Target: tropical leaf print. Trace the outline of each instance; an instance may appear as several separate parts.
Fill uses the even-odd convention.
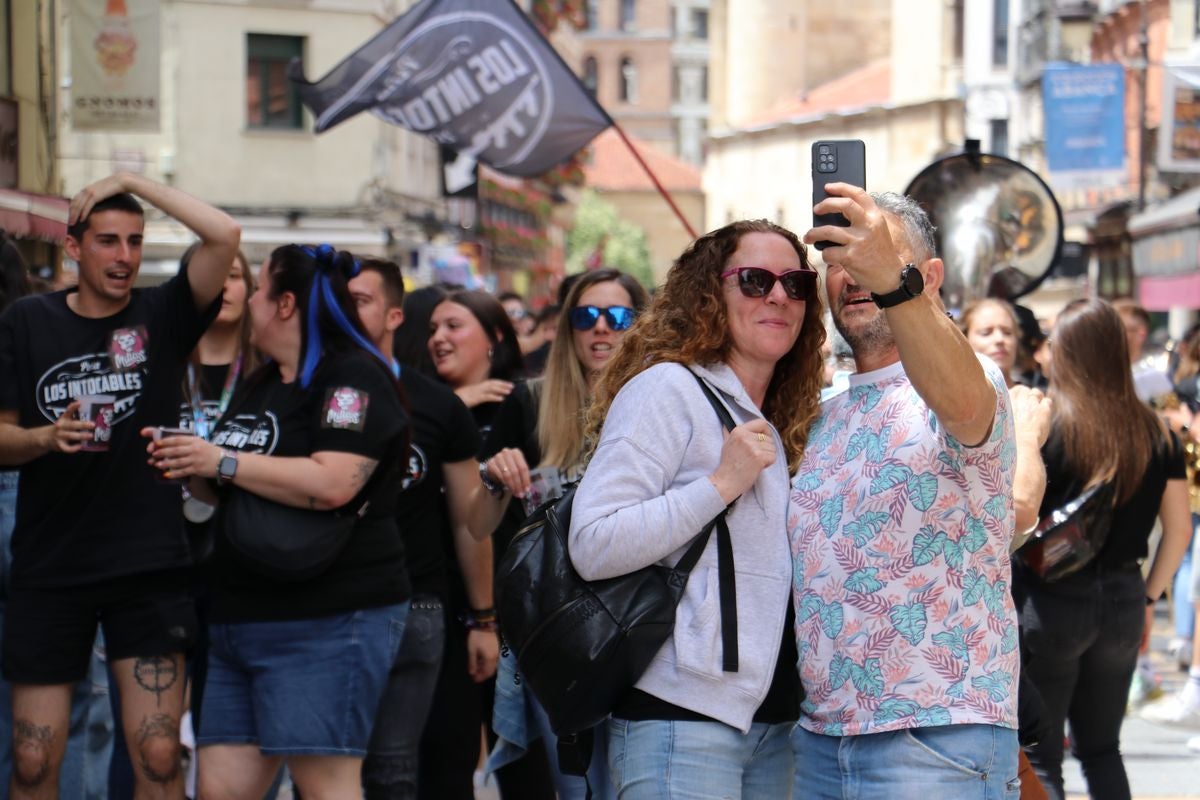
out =
[[[958,572],[963,568],[964,562],[963,548],[960,541],[956,541],[947,539],[943,547],[943,555],[947,565]]]
[[[985,691],[993,702],[1001,702],[1008,697],[1012,689],[1013,677],[1011,673],[1001,670],[996,670],[971,679],[971,687]]]
[[[820,487],[822,481],[818,470],[810,470],[798,474],[793,482],[793,488],[798,491],[809,492],[814,491]]]
[[[1008,654],[1017,648],[1018,644],[1018,635],[1016,625],[1009,625],[1005,627],[1002,637],[1000,651],[1004,654]]]
[[[874,698],[882,696],[884,686],[878,658],[870,658],[865,660],[863,665],[851,663],[851,681],[857,690]]]
[[[938,483],[936,475],[931,472],[922,472],[924,473],[910,475],[906,482],[906,487],[910,500],[915,507],[922,511],[926,511],[932,506],[937,494]]]
[[[848,461],[856,458],[873,443],[877,442],[878,436],[866,426],[861,426],[852,434],[847,444],[844,454],[844,460]]]
[[[843,627],[844,621],[844,611],[840,603],[831,602],[822,605],[819,611],[819,615],[823,632],[828,638],[833,639],[839,635]]]
[[[890,515],[884,512],[874,511],[865,514],[857,519],[847,523],[843,530],[844,535],[852,536],[856,545],[860,547],[864,546],[878,534],[884,524],[890,519]]]
[[[952,475],[960,475],[963,471],[962,459],[956,454],[945,451],[941,451],[938,455],[938,461],[948,467]]]
[[[960,540],[960,544],[962,548],[971,553],[976,553],[987,543],[987,531],[983,521],[976,517],[972,516],[968,516],[966,522],[967,533]]]
[[[830,674],[829,678],[831,687],[835,691],[842,688],[851,678],[852,670],[856,665],[848,658],[842,655],[838,654],[833,657],[830,667]]]
[[[964,580],[963,605],[968,606],[974,605],[979,602],[988,586],[986,577],[976,569],[972,568],[965,575]]]
[[[906,483],[912,475],[912,470],[905,465],[897,462],[891,462],[881,467],[872,482],[869,491],[873,495],[877,495],[892,488]]]
[[[874,567],[865,567],[854,572],[847,577],[845,585],[847,590],[863,594],[869,594],[877,592],[883,588],[883,583],[877,578],[878,568]]]
[[[884,425],[873,438],[868,441],[866,447],[866,452],[868,463],[880,463],[885,457],[886,453],[885,446],[891,432],[891,425]]]
[[[925,606],[920,603],[912,603],[912,604],[895,606],[890,612],[889,616],[894,627],[909,644],[916,646],[922,641],[925,635],[927,624],[927,616]]]
[[[933,706],[926,708],[922,708],[915,712],[914,718],[919,727],[930,727],[948,725],[952,722],[949,710],[943,706]]]
[[[965,661],[969,659],[968,650],[968,645],[966,640],[967,630],[960,624],[946,631],[936,634],[932,638],[932,643],[946,648],[957,658]]]
[[[912,555],[913,563],[919,566],[931,563],[936,556],[941,553],[948,537],[945,532],[935,532],[931,526],[924,526],[913,539]]]
[[[915,701],[903,698],[887,698],[880,703],[873,716],[873,722],[878,725],[884,725],[916,714],[921,709]]]
[[[865,385],[850,388],[848,395],[852,404],[861,404],[860,411],[867,412],[874,408],[882,397],[883,393],[879,387],[874,385]]]
[[[1003,618],[1005,615],[1005,608],[1004,601],[1008,593],[1006,581],[1000,580],[994,586],[990,585],[986,586],[984,590],[984,602],[990,612],[997,618]]]
[[[821,527],[827,538],[832,538],[840,524],[843,510],[843,497],[839,495],[821,502],[819,516]]]

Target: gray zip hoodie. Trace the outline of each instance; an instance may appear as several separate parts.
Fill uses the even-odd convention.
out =
[[[686,366],[672,363],[653,366],[631,379],[612,402],[597,448],[575,496],[569,539],[570,558],[581,576],[589,580],[614,577],[654,564],[675,565],[699,531],[725,506],[708,477],[719,465],[724,436],[722,425]],[[788,535],[789,472],[779,435],[771,428],[779,451],[776,461],[734,505],[727,518],[733,545],[738,627],[739,671],[723,673],[716,531],[690,577],[677,611],[675,630],[635,686],[655,697],[719,720],[746,733],[768,691],[781,644],[793,573]],[[726,404],[737,425],[762,416],[734,373],[726,364],[692,367]]]

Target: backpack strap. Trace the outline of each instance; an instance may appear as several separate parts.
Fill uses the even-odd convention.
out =
[[[736,579],[733,567],[733,554],[731,538],[725,517],[731,507],[731,502],[704,530],[680,562],[677,568],[690,571],[697,561],[708,540],[711,529],[715,525],[717,530],[719,603],[721,616],[722,650],[723,672],[737,672],[739,668],[737,615],[736,610]],[[695,378],[725,429],[732,432],[734,422],[728,410],[702,378],[693,372]],[[694,551],[695,557],[687,564]]]

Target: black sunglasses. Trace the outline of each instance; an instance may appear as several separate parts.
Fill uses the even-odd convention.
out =
[[[781,283],[788,298],[795,300],[808,300],[816,286],[817,272],[811,269],[797,269],[778,274],[764,268],[756,267],[741,267],[725,271],[720,276],[721,280],[735,274],[738,279],[738,286],[744,297],[759,298],[767,296],[772,290],[776,282]]]
[[[597,323],[602,314],[609,328],[615,331],[623,331],[629,328],[633,324],[635,313],[633,308],[622,306],[599,307],[592,305],[586,305],[573,308],[569,313],[569,320],[573,329],[581,331],[591,330]]]

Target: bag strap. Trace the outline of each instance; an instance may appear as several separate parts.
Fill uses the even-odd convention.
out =
[[[722,650],[723,672],[737,672],[739,668],[738,641],[738,628],[736,608],[736,579],[733,567],[733,553],[730,533],[725,518],[732,503],[708,524],[676,567],[689,573],[698,561],[702,552],[706,546],[713,527],[717,527],[718,571],[719,602],[721,617]],[[731,431],[735,424],[726,406],[720,401],[704,379],[692,372],[710,404],[726,430]]]

